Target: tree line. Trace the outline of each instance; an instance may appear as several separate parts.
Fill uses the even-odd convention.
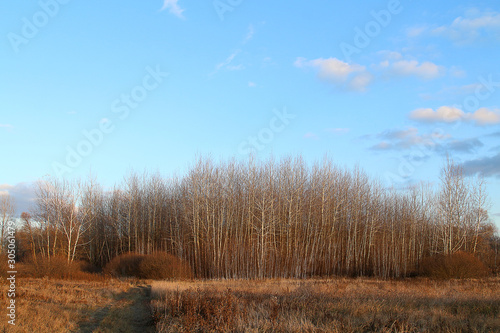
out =
[[[480,177],[465,177],[461,167],[448,159],[443,167],[438,188],[424,183],[402,190],[385,187],[357,167],[351,170],[339,167],[327,159],[310,166],[299,156],[275,160],[258,161],[254,157],[243,163],[235,160],[216,162],[208,158],[199,158],[183,177],[164,178],[154,173],[130,173],[121,185],[107,191],[92,178],[85,181],[43,179],[37,183],[35,207],[22,215],[23,227],[19,230],[18,243],[20,255],[33,259],[64,255],[68,261],[85,260],[101,268],[116,256],[129,252],[144,254],[167,252],[187,262],[197,278],[301,278],[313,276],[374,276],[384,278],[411,276],[417,274],[423,260],[434,255],[467,252],[496,267],[499,244],[493,225],[488,216],[488,201],[484,180]]]

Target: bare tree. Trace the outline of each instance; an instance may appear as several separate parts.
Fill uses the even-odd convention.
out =
[[[408,276],[415,273],[424,257],[438,253],[451,253],[462,250],[487,258],[494,255],[490,246],[493,232],[487,216],[488,204],[484,183],[481,178],[470,179],[465,177],[460,166],[448,160],[442,171],[442,183],[438,191],[425,184],[407,189],[386,189],[380,182],[374,181],[359,168],[348,170],[335,166],[329,158],[310,167],[298,156],[260,161],[251,156],[247,162],[218,162],[200,157],[184,177],[165,180],[158,174],[145,173],[141,175],[133,173],[111,191],[105,192],[93,178],[85,183],[50,180],[39,181],[37,192],[37,209],[25,223],[31,237],[31,250],[35,253],[50,257],[55,254],[65,254],[69,261],[85,256],[96,265],[104,265],[115,256],[130,251],[147,254],[159,251],[169,252],[189,262],[196,276],[202,278],[301,278],[316,275],[373,275],[384,278]]]
[[[0,195],[0,234],[0,254],[5,250],[5,244],[4,242],[8,224],[12,219],[15,212],[15,206],[14,199],[8,194],[4,195]]]

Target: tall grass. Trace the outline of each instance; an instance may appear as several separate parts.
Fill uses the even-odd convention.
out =
[[[381,281],[369,279],[300,280],[239,281],[211,281],[191,283],[163,282],[154,282],[152,290],[153,298],[152,304],[158,332],[491,332],[500,331],[500,279],[478,280],[460,280],[440,281],[425,279],[394,281]]]
[[[16,326],[7,323],[6,310],[2,314],[3,318],[0,322],[0,332],[26,332],[31,333],[48,332],[52,333],[77,332],[81,323],[92,320],[94,314],[104,308],[112,306],[116,301],[117,296],[131,288],[129,283],[112,280],[108,280],[104,282],[94,281],[76,281],[21,278],[16,281]],[[2,278],[0,300],[0,304],[7,304],[7,291],[9,287]]]

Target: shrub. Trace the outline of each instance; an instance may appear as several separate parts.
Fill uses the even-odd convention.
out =
[[[114,257],[104,268],[104,273],[116,277],[140,277],[140,262],[144,259],[145,255],[140,254],[131,252]]]
[[[187,279],[192,277],[190,266],[179,258],[167,253],[157,253],[150,255],[144,255],[136,253],[126,253],[114,258],[108,263],[104,269],[104,273],[116,277],[132,277],[148,279]]]
[[[7,255],[2,253],[1,255],[0,253],[0,277],[1,277],[5,278],[8,277],[7,271],[10,271],[8,264],[8,257]]]
[[[37,256],[36,258],[29,258],[26,262],[17,264],[19,266],[19,270],[23,276],[38,278],[43,278],[45,277],[59,279],[84,280],[102,280],[102,276],[85,271],[88,265],[85,261],[76,261],[68,262],[65,256],[56,255],[49,258],[41,256]]]
[[[469,253],[460,251],[449,255],[436,255],[425,258],[424,259],[421,264],[421,270],[422,274],[429,277],[441,279],[460,278],[481,278],[489,275],[489,271],[480,259]]]
[[[155,253],[147,256],[141,261],[140,266],[141,277],[149,279],[188,279],[192,277],[192,272],[190,266],[185,262],[179,258],[167,253]]]

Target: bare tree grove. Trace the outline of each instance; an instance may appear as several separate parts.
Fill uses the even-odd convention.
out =
[[[383,278],[413,276],[424,258],[439,253],[448,254],[460,251],[469,252],[487,261],[494,253],[495,230],[488,217],[488,203],[484,180],[478,177],[465,177],[460,166],[448,160],[443,169],[439,189],[423,184],[403,190],[387,188],[358,168],[348,170],[335,166],[328,158],[310,167],[299,157],[291,157],[276,161],[272,159],[258,163],[253,157],[245,162],[230,161],[214,163],[211,159],[200,158],[182,178],[163,178],[157,174],[129,174],[121,185],[106,191],[93,179],[83,182],[50,179],[39,181],[37,189],[36,209],[22,215],[26,255],[49,257],[62,254],[69,260],[87,260],[100,268],[116,256],[130,251],[146,254],[162,251],[175,255],[189,263],[196,277],[203,278],[303,278],[313,276],[375,276]]]

